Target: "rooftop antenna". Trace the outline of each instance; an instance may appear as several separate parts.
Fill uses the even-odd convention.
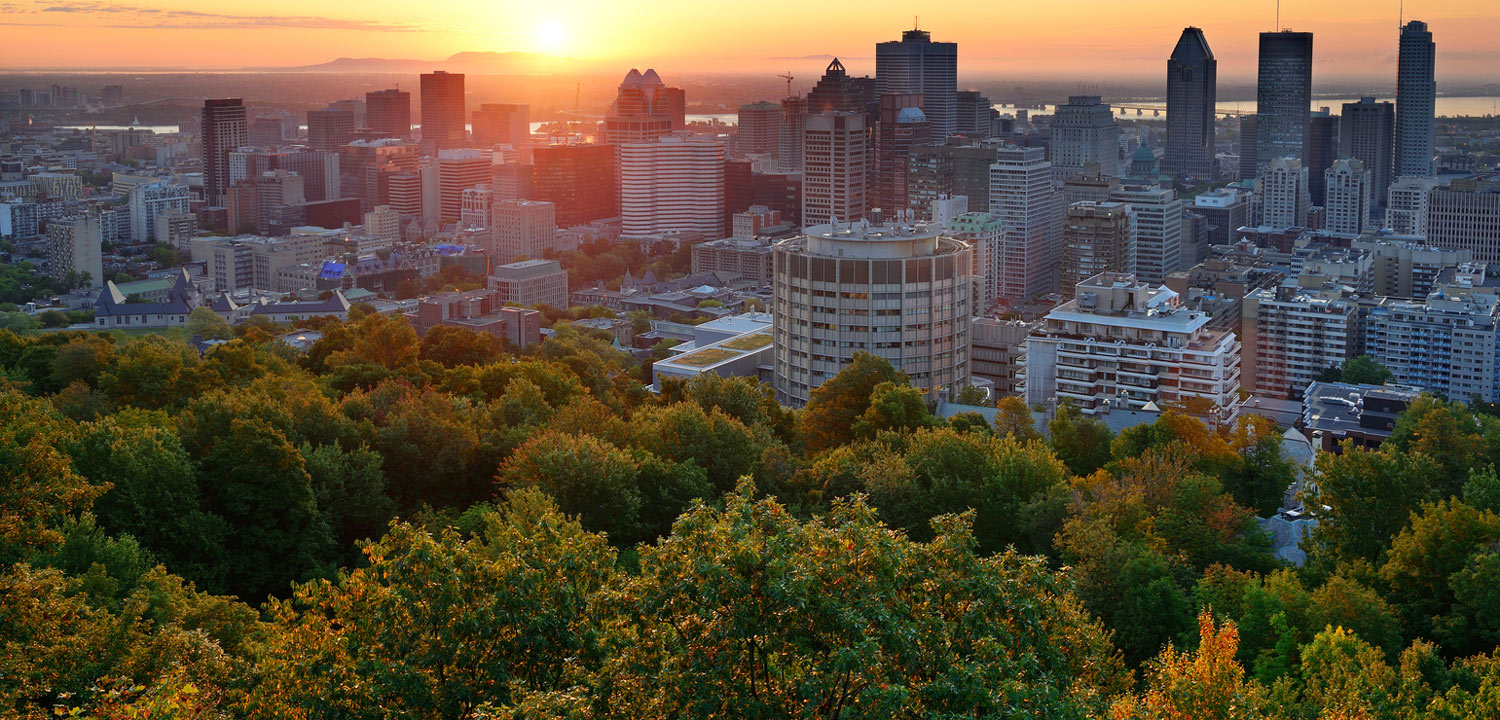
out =
[[[1277,0],[1276,9],[1276,20],[1275,29],[1279,30],[1282,26],[1279,20],[1281,1]]]
[[[1404,0],[1401,0],[1398,4],[1398,28],[1404,26]]]
[[[914,23],[913,30],[919,30],[919,16],[914,15]]]

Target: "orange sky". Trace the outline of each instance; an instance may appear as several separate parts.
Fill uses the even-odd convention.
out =
[[[911,8],[922,5],[921,25],[938,39],[960,42],[960,76],[992,75],[1090,80],[1156,76],[1184,24],[1203,26],[1220,62],[1221,79],[1248,80],[1254,70],[1256,33],[1274,26],[1274,0],[1048,0],[1027,3],[971,2],[744,0],[552,0],[461,2],[393,0],[263,1],[243,3],[130,0],[118,4],[91,0],[0,0],[0,67],[227,67],[316,64],[339,56],[438,59],[460,50],[525,50],[565,55],[602,70],[650,65],[671,73],[806,68],[814,56],[839,55],[855,74],[872,71],[873,42],[894,38],[912,23]],[[1281,25],[1317,33],[1315,79],[1394,77],[1398,0],[1286,0]],[[1439,81],[1500,80],[1500,3],[1493,0],[1407,0],[1406,17],[1428,20],[1437,40]]]

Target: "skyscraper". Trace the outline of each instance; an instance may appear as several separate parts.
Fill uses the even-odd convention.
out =
[[[717,139],[673,134],[652,141],[620,144],[622,236],[640,238],[670,232],[696,232],[715,239],[724,227],[724,202],[725,150]]]
[[[519,151],[530,147],[531,137],[529,106],[522,104],[488,104],[483,104],[472,115],[473,140],[476,147],[490,148],[498,144],[510,144]]]
[[[1309,208],[1311,204],[1307,170],[1300,161],[1294,157],[1281,156],[1271,160],[1256,180],[1255,190],[1262,198],[1262,224],[1276,230],[1282,230],[1293,227],[1306,227]]]
[[[647,142],[671,133],[673,123],[672,100],[664,83],[654,69],[648,69],[644,74],[635,69],[631,69],[620,84],[616,100],[609,110],[605,120],[605,135],[607,142],[617,144]]]
[[[331,107],[309,110],[307,114],[308,143],[313,149],[337,154],[340,148],[353,140],[356,126],[354,113],[349,110]]]
[[[554,203],[557,226],[566,228],[616,216],[620,213],[619,196],[616,184],[616,148],[611,145],[557,145],[535,148],[534,153],[531,198]]]
[[[1135,225],[1128,205],[1118,202],[1100,202],[1082,201],[1069,206],[1062,225],[1062,267],[1059,291],[1066,298],[1072,299],[1077,285],[1098,274],[1107,272],[1133,274],[1136,266],[1136,248]]]
[[[777,170],[784,173],[801,173],[803,169],[803,159],[802,146],[805,121],[808,108],[806,100],[801,97],[787,97],[781,103],[781,122],[777,163]]]
[[[1009,299],[1026,299],[1051,291],[1054,264],[1059,260],[1060,245],[1061,195],[1053,189],[1052,166],[1046,159],[1043,148],[1006,145],[996,149],[996,160],[990,167],[990,190],[989,213],[1000,218],[1004,224],[1003,263],[1001,273],[1000,296]]]
[[[411,116],[410,93],[396,88],[366,93],[366,121],[370,129],[396,138],[411,139]]]
[[[1371,175],[1371,191],[1373,202],[1384,205],[1386,192],[1394,178],[1392,172],[1393,148],[1394,106],[1388,102],[1375,102],[1374,98],[1366,97],[1357,102],[1344,104],[1340,118],[1339,143],[1338,156],[1359,159]]]
[[[440,210],[440,217],[445,222],[458,221],[461,217],[463,191],[488,182],[491,176],[491,152],[466,148],[439,151],[437,162]]]
[[[421,95],[421,127],[424,152],[434,152],[443,149],[464,147],[467,143],[466,123],[465,76],[441,71],[420,75]]]
[[[1129,204],[1135,236],[1135,260],[1138,278],[1143,282],[1155,284],[1164,282],[1167,275],[1180,269],[1183,254],[1182,241],[1182,200],[1176,198],[1174,190],[1154,185],[1137,185],[1127,184],[1113,191],[1109,200]]]
[[[738,112],[737,139],[737,150],[740,155],[759,154],[774,154],[779,151],[782,116],[782,106],[775,103],[762,101],[742,105]]]
[[[1086,165],[1097,164],[1104,175],[1117,176],[1121,174],[1119,151],[1120,130],[1109,105],[1102,103],[1100,96],[1070,96],[1068,104],[1058,106],[1051,127],[1050,160],[1054,168],[1068,172],[1082,170]]]
[[[929,32],[915,29],[902,32],[902,40],[878,43],[876,47],[876,95],[919,93],[925,95],[924,112],[929,120],[932,138],[941,142],[957,131],[957,43],[933,42]]]
[[[1277,32],[1264,32],[1260,34],[1257,98],[1257,170],[1276,158],[1293,157],[1305,162],[1305,148],[1309,127],[1311,96],[1313,33],[1285,30]]]
[[[908,207],[908,182],[907,173],[911,148],[915,146],[927,144],[929,140],[930,124],[923,111],[923,96],[919,94],[889,94],[881,96],[876,137],[876,156],[874,204],[884,210],[895,211]]]
[[[1325,195],[1324,174],[1337,157],[1337,131],[1339,118],[1332,116],[1326,107],[1310,113],[1309,121],[1308,138],[1304,152],[1304,164],[1308,171],[1310,196],[1313,205],[1320,206],[1325,205]]]
[[[1167,141],[1161,171],[1175,177],[1187,176],[1211,178],[1215,175],[1215,116],[1217,63],[1201,29],[1189,26],[1183,32],[1167,63]]]
[[[1413,20],[1402,27],[1399,45],[1398,76],[1395,141],[1395,176],[1429,177],[1433,175],[1435,95],[1435,45],[1425,22]]]
[[[806,113],[840,112],[861,112],[865,110],[861,96],[861,92],[840,61],[835,57],[826,68],[824,74],[806,96]]]
[[[803,156],[804,161],[802,222],[805,226],[829,224],[835,221],[849,222],[863,217],[867,209],[868,162],[866,116],[861,112],[825,112],[806,115],[804,131]]]
[[[1365,230],[1370,221],[1371,191],[1371,174],[1358,159],[1342,158],[1333,163],[1326,171],[1325,187],[1326,193],[1324,202],[1325,214],[1324,229],[1330,232],[1356,236]]]
[[[1238,180],[1253,180],[1256,176],[1259,162],[1258,141],[1258,119],[1256,115],[1242,115],[1239,122],[1239,140],[1238,147],[1239,161]]]
[[[230,184],[229,153],[248,143],[248,119],[241,99],[206,99],[202,111],[202,138],[204,177],[204,201],[211,206],[220,206],[224,204],[226,191]]]

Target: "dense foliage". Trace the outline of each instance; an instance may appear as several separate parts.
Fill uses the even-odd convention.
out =
[[[1384,446],[1322,455],[1305,480],[1319,522],[1302,568],[1279,562],[1255,518],[1275,510],[1298,473],[1274,424],[1254,416],[1216,432],[1178,412],[1118,434],[1067,406],[1041,426],[1018,400],[1000,401],[991,420],[974,412],[943,420],[888,363],[863,356],[797,412],[780,407],[757,381],[708,376],[646,392],[637,363],[602,339],[567,328],[523,354],[471,331],[439,327],[420,339],[401,318],[359,313],[350,322],[318,321],[325,338],[300,356],[259,326],[200,328],[233,339],[201,355],[179,340],[69,332],[0,336],[0,704],[5,716],[334,718],[1019,717],[1092,718],[1483,718],[1500,716],[1500,419],[1427,397],[1410,407]]]

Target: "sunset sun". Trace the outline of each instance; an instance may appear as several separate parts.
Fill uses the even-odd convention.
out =
[[[555,21],[545,21],[536,28],[535,35],[536,42],[540,50],[552,52],[561,50],[566,40],[566,30],[561,24]]]

